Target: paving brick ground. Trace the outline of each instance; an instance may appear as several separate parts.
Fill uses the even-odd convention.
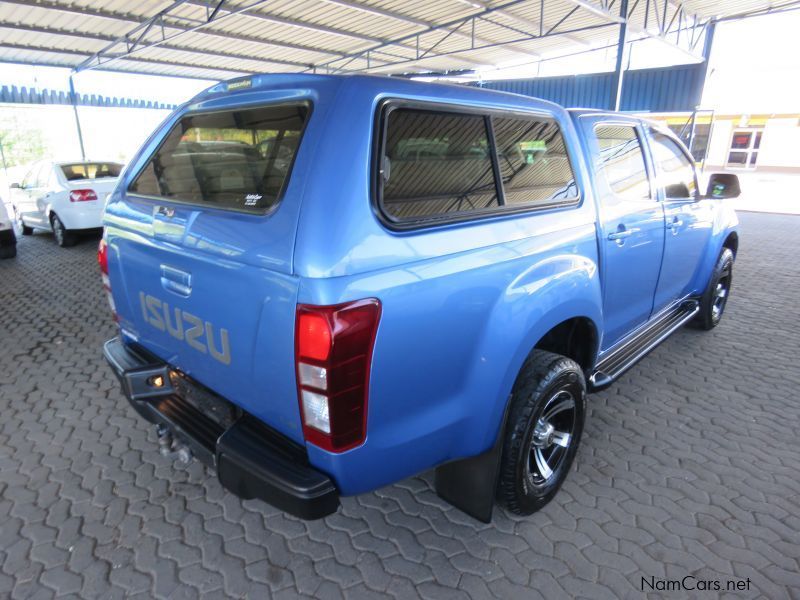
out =
[[[96,238],[71,249],[58,249],[48,234],[20,240],[18,259],[0,262],[0,597],[41,598],[64,595],[91,598],[297,597],[564,598],[642,597],[641,577],[751,580],[750,589],[728,597],[800,598],[800,450],[798,446],[800,370],[800,283],[800,218],[744,214],[740,257],[735,270],[734,292],[722,325],[712,332],[680,331],[609,390],[591,397],[588,425],[575,468],[555,502],[533,517],[519,518],[497,510],[493,525],[480,524],[437,499],[427,474],[361,497],[344,500],[342,511],[319,522],[300,522],[256,501],[243,502],[226,492],[197,461],[187,466],[158,454],[155,431],[129,409],[100,355],[100,344],[113,334],[95,263]]]

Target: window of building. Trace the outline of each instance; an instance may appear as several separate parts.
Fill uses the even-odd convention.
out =
[[[731,140],[730,149],[726,165],[735,168],[755,168],[763,134],[763,129],[738,129],[734,131]]]

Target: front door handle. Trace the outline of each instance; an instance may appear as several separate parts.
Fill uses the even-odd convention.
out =
[[[679,229],[684,225],[684,224],[683,220],[682,220],[677,217],[675,217],[671,223],[670,225],[673,235],[677,234]]]
[[[624,225],[620,224],[617,231],[612,233],[608,234],[607,239],[613,241],[622,241],[627,238],[638,232],[640,230],[637,228],[626,228]]]

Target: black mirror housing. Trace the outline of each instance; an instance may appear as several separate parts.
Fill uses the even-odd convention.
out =
[[[22,186],[18,183],[15,182],[10,184],[10,188],[15,189],[21,189]]]
[[[713,199],[726,199],[738,197],[741,193],[740,183],[737,175],[729,173],[715,173],[710,175],[707,189],[706,198]]]

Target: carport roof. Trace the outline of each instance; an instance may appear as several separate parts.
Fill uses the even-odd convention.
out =
[[[77,70],[98,69],[220,80],[256,72],[335,72],[416,73],[467,70],[482,66],[535,61],[546,55],[614,44],[617,38],[620,0],[254,0],[137,0],[1,0],[0,5],[0,62],[68,67]],[[777,3],[763,0],[629,0],[628,20],[631,39],[653,38],[681,49],[689,60],[700,60],[704,27],[714,19],[779,10],[800,4],[796,2]]]

